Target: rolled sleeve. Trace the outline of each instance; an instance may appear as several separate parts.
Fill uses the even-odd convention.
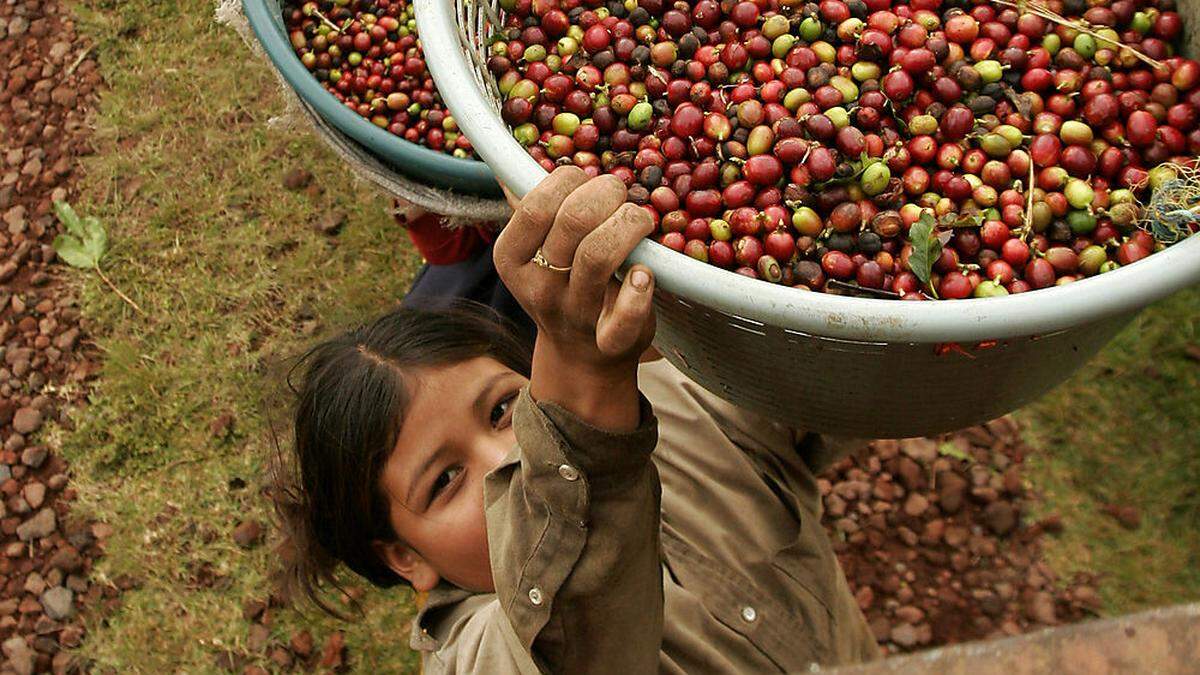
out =
[[[589,426],[558,405],[534,402],[525,389],[518,398],[513,421],[518,447],[485,483],[485,504],[493,578],[501,607],[522,645],[529,649],[541,669],[551,672],[610,672],[615,666],[646,673],[656,670],[662,630],[662,587],[658,548],[660,490],[657,473],[650,458],[657,441],[657,422],[647,401],[641,399],[641,425],[630,433],[612,433]]]

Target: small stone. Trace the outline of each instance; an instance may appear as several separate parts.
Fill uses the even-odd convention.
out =
[[[924,530],[921,535],[921,541],[929,545],[935,544],[941,541],[946,528],[946,521],[940,518],[927,521],[925,524]]]
[[[928,464],[934,461],[938,457],[937,445],[932,439],[926,438],[909,438],[900,441],[900,449],[903,454],[907,455],[917,461]]]
[[[308,186],[311,182],[313,177],[311,173],[301,168],[293,168],[284,175],[282,182],[284,188],[293,191],[302,189]]]
[[[46,486],[38,482],[31,482],[25,486],[22,492],[23,497],[30,507],[34,509],[40,508],[44,501],[46,490]]]
[[[969,530],[964,526],[956,525],[946,526],[944,533],[944,540],[946,544],[952,548],[957,548],[963,545],[969,538],[970,534]]]
[[[66,352],[74,348],[81,331],[77,328],[70,328],[58,336],[55,340],[54,345],[60,350]]]
[[[1091,610],[1098,610],[1102,603],[1100,596],[1094,588],[1090,586],[1080,586],[1072,589],[1072,596],[1076,602]]]
[[[67,576],[66,582],[66,586],[74,592],[78,594],[86,593],[90,587],[86,578],[77,574],[71,574]]]
[[[41,603],[48,617],[57,620],[62,620],[72,615],[74,610],[72,591],[62,586],[57,586],[44,592],[41,597]]]
[[[42,575],[36,572],[32,572],[27,576],[23,586],[23,590],[34,595],[39,595],[46,590],[47,584]]]
[[[925,616],[924,612],[920,609],[910,605],[899,607],[895,612],[896,618],[904,622],[915,625],[920,623],[924,620]]]
[[[903,486],[910,491],[922,489],[925,485],[925,479],[924,474],[921,468],[918,464],[908,457],[902,457],[898,460],[897,467],[897,473]]]
[[[345,651],[344,634],[340,631],[334,631],[327,639],[323,648],[320,663],[321,667],[334,670],[338,670],[343,667],[345,660]]]
[[[17,205],[10,208],[4,213],[3,218],[10,234],[17,234],[25,231],[27,227],[26,216],[26,208],[22,205]]]
[[[17,410],[13,417],[12,424],[14,430],[18,433],[25,435],[35,432],[42,424],[42,415],[40,411],[36,409],[28,407],[24,407]]]
[[[836,494],[830,494],[825,500],[826,513],[833,518],[839,518],[845,515],[847,506],[846,501]]]
[[[16,37],[25,34],[29,28],[29,21],[23,17],[18,15],[12,18],[8,25],[8,33],[10,37]]]
[[[77,551],[73,547],[65,546],[56,551],[54,555],[50,558],[49,565],[51,568],[56,569],[68,574],[72,574],[79,571],[83,568],[83,560]]]
[[[270,638],[270,629],[266,626],[255,623],[250,626],[247,642],[247,649],[252,652],[259,652],[264,650]]]
[[[263,613],[266,609],[267,605],[265,601],[257,599],[252,599],[247,601],[243,604],[242,613],[243,618],[247,621],[256,621]]]
[[[22,464],[31,468],[36,469],[40,467],[45,461],[48,455],[48,449],[43,446],[31,446],[22,450],[21,460]]]
[[[69,86],[60,86],[51,91],[51,100],[56,104],[64,108],[71,109],[75,107],[78,100],[78,94],[76,88]]]
[[[270,654],[270,660],[278,666],[282,670],[287,670],[292,666],[293,660],[291,653],[286,649],[282,647],[275,647]]]
[[[1057,620],[1053,596],[1049,593],[1044,591],[1039,591],[1030,595],[1025,604],[1025,613],[1027,618],[1038,623],[1049,625],[1057,624]]]
[[[50,59],[55,62],[61,62],[66,55],[70,50],[70,43],[63,41],[53,43],[48,53]]]
[[[998,491],[994,488],[990,486],[976,487],[971,489],[971,493],[972,499],[981,504],[988,504],[997,500],[1000,496]]]
[[[306,658],[311,655],[314,644],[313,638],[311,634],[308,630],[301,630],[292,636],[290,642],[290,646],[293,652],[298,656],[302,658]]]
[[[74,648],[79,646],[82,642],[84,632],[82,627],[74,624],[65,627],[59,634],[59,641],[61,645],[67,648]]]
[[[1038,521],[1037,526],[1044,532],[1052,534],[1060,534],[1064,529],[1064,525],[1061,514],[1053,513]]]
[[[214,662],[217,668],[224,671],[231,672],[238,670],[238,656],[232,650],[221,650],[214,654]]]
[[[920,642],[916,628],[912,624],[906,623],[901,623],[891,627],[890,636],[891,641],[900,646],[906,648],[911,648],[915,646]]]
[[[21,541],[29,541],[47,536],[55,531],[57,523],[54,511],[49,508],[44,508],[36,513],[35,515],[19,525],[16,529],[18,537]]]
[[[929,503],[927,499],[919,492],[914,492],[909,495],[904,504],[904,512],[908,515],[914,517],[919,517],[927,510]]]
[[[8,664],[16,675],[32,675],[35,671],[34,653],[31,651],[14,656]]]
[[[220,414],[210,422],[210,432],[213,438],[224,439],[230,434],[234,424],[234,417],[231,412],[225,411]]]
[[[48,635],[51,633],[59,633],[59,622],[52,619],[48,616],[40,616],[34,624],[34,632],[40,635]]]
[[[1101,507],[1101,511],[1118,521],[1121,526],[1127,529],[1132,530],[1139,529],[1141,522],[1140,511],[1136,507],[1129,505],[1122,505],[1108,504]]]
[[[314,223],[314,229],[321,234],[332,236],[336,235],[345,224],[347,217],[345,213],[333,211],[335,212],[327,212]]]
[[[891,626],[886,617],[880,616],[876,616],[868,621],[869,627],[874,637],[877,642],[883,642],[890,638],[890,634]]]
[[[77,655],[67,651],[60,651],[54,655],[51,664],[51,669],[54,675],[66,675],[69,673],[75,673],[83,671],[77,661]]]
[[[984,520],[988,527],[998,536],[1004,536],[1013,530],[1017,522],[1017,515],[1015,510],[1009,502],[1003,501],[996,501],[987,506],[983,515]]]
[[[848,535],[853,534],[859,531],[860,527],[856,521],[848,517],[844,517],[835,521],[834,524],[835,529],[839,532]]]
[[[1002,481],[1005,492],[1014,496],[1018,496],[1022,495],[1024,491],[1024,487],[1018,467],[1014,466],[1007,468],[1003,474]]]
[[[968,485],[967,480],[954,471],[943,471],[937,474],[939,506],[944,513],[951,514],[958,512],[962,506],[965,492]]]
[[[855,593],[855,599],[861,611],[866,612],[873,605],[875,596],[873,589],[869,586],[861,586]]]
[[[260,542],[264,532],[262,525],[257,520],[248,520],[235,527],[232,533],[233,540],[241,547],[247,549],[254,547]]]

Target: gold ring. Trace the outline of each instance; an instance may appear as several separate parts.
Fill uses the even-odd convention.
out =
[[[538,266],[551,271],[566,273],[572,269],[572,266],[570,265],[564,267],[556,266],[550,263],[545,256],[542,249],[540,247],[536,252],[531,261]]]

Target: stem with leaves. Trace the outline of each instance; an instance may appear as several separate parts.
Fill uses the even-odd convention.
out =
[[[53,246],[59,258],[76,268],[92,270],[126,303],[139,314],[145,316],[146,312],[133,300],[118,288],[100,268],[100,262],[107,250],[107,232],[99,220],[91,216],[81,219],[70,205],[63,201],[55,201],[54,208],[56,215],[67,231],[54,239]]]

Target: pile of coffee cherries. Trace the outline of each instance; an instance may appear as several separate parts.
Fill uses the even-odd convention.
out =
[[[348,107],[381,128],[408,141],[464,158],[473,156],[472,146],[442,102],[426,65],[416,32],[416,22],[410,4],[396,0],[343,0],[303,1],[289,0],[283,6],[283,16],[292,46],[303,64],[323,86]]]
[[[645,207],[658,225],[657,241],[688,256],[752,277],[814,291],[920,300],[1007,295],[1071,282],[1144,259],[1162,245],[1137,225],[1143,214],[1137,200],[1200,152],[1200,63],[1175,55],[1183,24],[1172,0],[1117,0],[1109,4],[1071,0],[1031,0],[1021,5],[977,0],[646,0],[502,0],[503,24],[493,35],[486,63],[503,97],[502,118],[545,169],[570,162],[592,174],[611,173],[627,183],[630,200]]]

